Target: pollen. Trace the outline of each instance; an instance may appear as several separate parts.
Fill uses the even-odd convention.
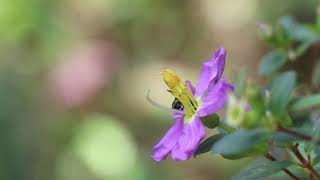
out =
[[[186,84],[184,79],[180,78],[174,71],[168,68],[164,68],[162,71],[163,75],[163,79],[169,88],[173,96],[179,100],[182,104],[183,105],[185,110],[186,110],[186,116],[189,117],[193,116],[196,112],[198,106],[194,96],[193,95],[190,89]]]

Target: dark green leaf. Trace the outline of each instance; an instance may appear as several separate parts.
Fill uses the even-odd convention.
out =
[[[270,136],[270,140],[274,141],[276,143],[284,143],[291,142],[299,140],[300,139],[293,136],[289,135],[286,133],[278,132],[276,132]]]
[[[254,154],[259,153],[265,150],[264,142],[265,144],[266,142],[268,133],[265,131],[261,129],[257,129],[253,130],[242,130],[236,131],[236,132],[225,136],[220,140],[213,145],[212,150],[214,153],[218,153],[225,157],[244,157],[250,154]]]
[[[201,119],[202,123],[208,128],[212,129],[218,126],[219,124],[220,119],[218,115],[216,114],[212,114],[214,115],[203,117]]]
[[[259,68],[259,72],[264,75],[267,75],[272,73],[276,71],[284,65],[287,59],[287,55],[285,53],[278,51],[273,51],[267,54],[262,57],[262,61]]]
[[[237,176],[232,179],[235,180],[255,180],[267,177],[272,175],[284,169],[285,168],[287,168],[293,164],[292,162],[288,161],[268,161],[270,162],[263,163],[249,168],[244,170]]]
[[[317,95],[312,95],[305,97],[301,98],[297,100],[291,105],[290,109],[295,111],[296,110],[301,110],[317,106],[320,106],[320,94],[315,94]]]
[[[198,155],[209,152],[214,144],[224,136],[224,135],[220,133],[215,135],[214,135],[208,138],[201,143],[198,148],[194,154],[194,158],[195,157]]]
[[[314,125],[310,123],[304,123],[301,127],[289,128],[287,128],[288,130],[298,132],[296,133],[304,134],[308,136],[312,136],[313,137],[315,135],[313,131],[311,129],[315,128],[314,127]]]
[[[296,74],[293,72],[285,72],[287,73],[283,73],[274,80],[272,84],[270,95],[270,108],[273,113],[278,116],[283,116],[286,112],[286,108],[289,102],[293,92],[296,82]]]

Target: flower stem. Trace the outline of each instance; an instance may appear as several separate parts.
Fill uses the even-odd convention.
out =
[[[289,147],[294,154],[300,162],[302,167],[306,168],[310,171],[312,179],[313,179],[313,177],[317,179],[318,180],[320,180],[320,175],[312,166],[309,160],[305,159],[301,153],[300,152],[298,148],[298,145],[300,144],[294,144],[296,145],[290,144]]]
[[[229,133],[232,133],[236,131],[236,129],[229,126],[225,123],[220,121],[218,127]]]
[[[283,171],[289,176],[293,179],[298,180],[302,180],[300,178],[295,175],[289,170],[286,168],[284,168]],[[268,152],[265,156],[266,158],[272,161],[277,161],[277,160],[272,154]]]

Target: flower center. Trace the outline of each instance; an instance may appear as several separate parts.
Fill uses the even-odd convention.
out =
[[[185,119],[189,119],[194,115],[196,114],[198,106],[198,103],[192,93],[190,89],[187,85],[185,81],[181,78],[172,70],[168,68],[165,68],[162,70],[163,74],[163,79],[169,88],[173,96],[182,104],[183,108],[186,112]]]

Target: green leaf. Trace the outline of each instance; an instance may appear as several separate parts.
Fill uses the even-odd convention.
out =
[[[293,164],[292,162],[288,161],[270,161],[265,163],[264,163],[256,165],[256,166],[248,168],[242,171],[238,176],[234,177],[233,176],[233,180],[255,180],[267,177],[272,175],[284,169],[285,168],[287,168]]]
[[[263,75],[268,75],[276,71],[280,68],[285,64],[287,60],[287,56],[285,53],[278,51],[273,51],[267,54],[262,57],[262,61],[259,68],[259,73]]]
[[[270,136],[270,140],[274,142],[277,145],[284,145],[286,146],[288,142],[292,142],[300,140],[299,138],[289,135],[286,133],[280,132],[276,132]]]
[[[296,48],[292,51],[290,56],[288,57],[293,60],[294,60],[301,57],[301,56],[305,54],[312,44],[313,44],[317,41],[319,40],[315,39],[313,40],[308,40],[303,42]]]
[[[221,139],[224,135],[221,133],[214,135],[208,138],[201,143],[198,148],[194,154],[194,158],[195,157],[198,155],[209,152],[214,144]]]
[[[288,35],[284,29],[280,27],[276,26],[272,29],[272,32],[270,36],[264,38],[265,41],[272,46],[272,47],[277,49],[277,48],[281,49],[285,47],[288,47],[291,42],[291,41]]]
[[[315,94],[317,95],[311,95],[306,97],[300,98],[293,103],[290,108],[290,110],[296,111],[297,110],[302,110],[313,107],[318,106],[320,106],[320,94]]]
[[[240,130],[233,133],[225,136],[220,140],[213,145],[212,150],[214,153],[218,153],[227,158],[233,158],[231,159],[245,157],[251,154],[255,154],[263,152],[266,150],[264,145],[266,142],[268,134],[265,130],[259,129],[256,129],[252,130]]]
[[[297,24],[297,23],[293,17],[291,16],[283,16],[279,19],[279,23],[281,26],[282,27],[290,34],[292,34],[294,29],[296,28]]]
[[[298,41],[306,41],[311,40],[317,38],[317,36],[315,32],[310,28],[306,27],[306,26],[295,21],[295,19],[289,16],[285,16],[281,18],[280,18],[279,22],[282,27],[286,31],[290,38],[290,39]]]
[[[271,87],[270,98],[270,108],[273,113],[277,116],[283,117],[286,113],[286,108],[291,98],[296,82],[296,75],[294,72],[290,71],[290,72],[283,73],[274,80]]]
[[[306,180],[304,179],[309,179],[309,177],[304,168],[301,168],[303,167],[293,165],[293,166],[288,167],[287,169],[295,175],[301,179]],[[283,179],[287,180],[285,179],[291,180],[291,178],[289,178],[288,173],[287,175],[284,171],[280,171],[276,173],[269,177],[271,179],[283,180]]]
[[[212,129],[218,126],[220,121],[220,119],[218,115],[216,114],[212,114],[214,115],[203,117],[201,119],[202,122],[207,128]]]
[[[317,63],[313,71],[312,76],[312,83],[314,86],[319,87],[320,85],[320,61],[318,62]]]
[[[314,150],[316,154],[316,156],[313,161],[312,163],[314,164],[318,164],[317,165],[320,171],[320,148],[318,147],[317,146]]]
[[[247,72],[247,68],[246,67],[242,67],[236,78],[234,82],[236,89],[235,87],[235,92],[234,92],[237,97],[241,97],[245,92],[246,88]]]

